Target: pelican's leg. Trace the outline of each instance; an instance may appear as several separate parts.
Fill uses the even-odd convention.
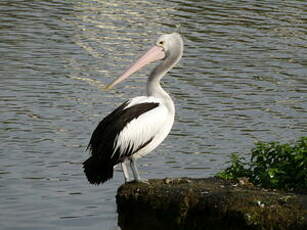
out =
[[[132,156],[130,159],[130,164],[134,178],[134,180],[139,182],[140,180],[141,182],[141,179],[136,166],[135,160]]]
[[[121,164],[123,173],[124,175],[125,183],[129,181],[129,175],[126,163],[126,161],[123,161]]]

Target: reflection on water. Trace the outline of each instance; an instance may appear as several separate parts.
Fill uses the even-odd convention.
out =
[[[164,87],[174,96],[177,112],[175,125],[170,136],[154,154],[149,155],[139,162],[142,175],[147,178],[186,176],[200,177],[212,175],[225,166],[225,159],[232,151],[246,154],[256,140],[271,140],[288,141],[307,134],[307,106],[306,95],[307,89],[306,50],[306,17],[303,11],[305,1],[277,2],[264,1],[252,3],[243,1],[178,1],[42,1],[5,0],[0,2],[0,114],[0,189],[1,193],[0,206],[4,211],[0,217],[1,229],[85,229],[116,229],[116,210],[114,197],[117,187],[123,182],[120,170],[116,169],[115,179],[97,188],[88,184],[81,169],[81,162],[88,157],[85,149],[91,132],[100,119],[126,98],[142,94],[146,75],[152,67],[138,73],[128,81],[112,91],[106,92],[101,89],[122,72],[129,63],[146,50],[160,34],[180,30],[184,37],[185,49],[183,60],[164,80]]]

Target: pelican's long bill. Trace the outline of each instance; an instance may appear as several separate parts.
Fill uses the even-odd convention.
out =
[[[165,53],[163,48],[159,46],[155,45],[150,49],[132,65],[119,77],[110,84],[106,86],[106,89],[110,89],[127,78],[131,75],[139,70],[146,65],[152,62],[163,59],[165,57]]]

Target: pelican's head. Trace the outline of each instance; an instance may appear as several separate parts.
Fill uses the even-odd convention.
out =
[[[165,58],[172,57],[177,57],[179,61],[180,57],[181,58],[183,51],[183,41],[181,35],[177,33],[170,33],[172,34],[167,34],[160,36],[156,43],[156,46],[158,46],[162,48],[165,54]]]
[[[166,34],[159,37],[154,46],[150,49],[131,66],[118,78],[110,84],[105,87],[108,89],[110,89],[127,78],[131,75],[139,70],[143,67],[148,64],[156,61],[165,59],[165,61],[170,60],[174,65],[178,62],[182,55],[183,51],[183,41],[179,33],[172,33],[170,34]]]

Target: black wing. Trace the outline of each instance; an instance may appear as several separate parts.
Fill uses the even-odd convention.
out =
[[[130,107],[126,108],[129,105],[130,101],[128,100],[121,105],[115,110],[103,119],[98,125],[94,131],[92,135],[87,149],[89,149],[91,153],[91,157],[83,163],[85,172],[89,181],[97,184],[101,183],[113,177],[113,166],[123,160],[123,156],[134,154],[129,150],[133,149],[132,147],[127,149],[128,153],[120,153],[119,150],[114,154],[115,139],[128,123],[132,120],[137,118],[144,113],[153,109],[160,105],[158,103],[152,102],[146,103],[142,103],[134,105]],[[147,145],[150,141],[146,143]]]

